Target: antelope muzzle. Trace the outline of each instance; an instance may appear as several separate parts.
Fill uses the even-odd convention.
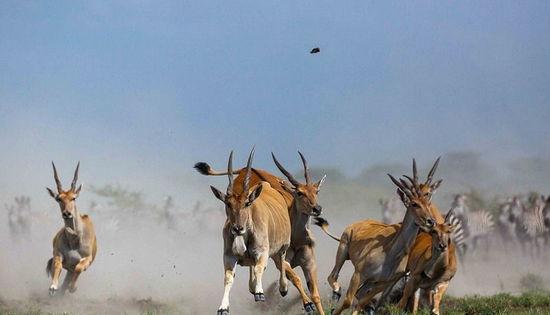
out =
[[[320,216],[322,213],[322,206],[318,205],[315,205],[317,206],[313,207],[312,211],[312,215],[316,217]]]
[[[244,235],[245,231],[244,227],[243,226],[238,224],[234,224],[232,227],[232,233],[237,236],[240,236]]]

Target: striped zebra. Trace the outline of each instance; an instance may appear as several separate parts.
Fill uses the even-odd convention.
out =
[[[455,217],[461,221],[463,234],[462,238],[464,241],[464,251],[461,255],[464,257],[467,249],[473,253],[477,252],[478,243],[483,240],[485,243],[485,248],[487,252],[490,247],[490,238],[495,228],[495,225],[493,215],[488,211],[484,209],[480,209],[472,212],[466,202],[468,197],[464,194],[459,194],[455,196],[452,206],[455,210]]]
[[[538,196],[534,198],[530,198],[530,205],[526,206],[520,205],[519,210],[517,203],[513,211],[514,219],[516,223],[515,228],[516,236],[522,248],[523,253],[529,252],[532,258],[540,256],[542,249],[542,245],[541,243],[546,236],[548,229],[546,225],[544,212],[546,201]]]
[[[514,197],[506,199],[506,201],[500,204],[496,224],[496,229],[499,237],[502,243],[504,250],[507,251],[510,244],[516,244],[516,235],[515,231],[516,223],[514,220],[513,210],[519,199],[518,197]]]
[[[454,226],[452,234],[452,239],[458,252],[459,258],[464,257],[467,249],[466,236],[462,221],[459,217],[458,218],[452,208],[451,210],[448,211],[453,211],[450,214],[449,221],[453,227]]]
[[[546,246],[550,245],[550,196],[547,196],[546,200],[545,201],[545,205],[543,209],[543,212],[544,224],[546,228],[545,239],[545,244]]]

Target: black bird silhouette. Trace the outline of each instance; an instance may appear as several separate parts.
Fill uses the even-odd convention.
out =
[[[310,54],[315,54],[320,52],[320,48],[318,47],[313,48],[310,52]]]

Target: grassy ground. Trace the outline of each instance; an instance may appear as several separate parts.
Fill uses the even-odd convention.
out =
[[[550,314],[550,294],[541,292],[535,292],[531,293],[526,293],[519,296],[513,296],[509,294],[502,294],[486,297],[477,296],[457,298],[451,297],[445,297],[440,311],[444,314],[453,315],[465,314],[472,315],[498,315],[503,314],[524,315],[528,315]],[[394,315],[401,314],[398,310],[392,309],[390,314]],[[421,314],[430,314],[426,310],[418,313]]]
[[[441,309],[442,314],[455,315],[461,314],[476,315],[498,315],[502,314],[523,315],[535,315],[550,314],[550,295],[547,293],[535,292],[533,293],[526,293],[519,296],[514,296],[507,294],[500,294],[488,297],[475,296],[458,298],[450,297],[445,298]],[[106,304],[111,303],[116,304],[116,307],[98,309],[96,314],[132,314],[153,315],[176,314],[190,314],[194,313],[182,309],[167,305],[163,305],[149,300],[142,300],[140,301],[105,301]],[[37,301],[32,303],[28,303],[24,301],[0,301],[0,315],[26,315],[75,314],[80,312],[61,310],[48,310],[48,307],[41,308],[43,302]],[[381,314],[386,314],[397,315],[401,313],[395,309],[390,309],[389,312],[381,312]],[[276,312],[264,310],[258,312],[264,314],[278,314]],[[430,314],[426,311],[420,311],[419,315]],[[87,307],[84,313],[93,314]],[[285,313],[289,315],[295,313]]]

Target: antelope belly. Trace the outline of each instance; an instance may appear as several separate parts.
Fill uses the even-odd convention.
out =
[[[63,258],[63,264],[69,266],[76,266],[80,261],[82,257],[78,251],[76,250],[70,250],[66,252]]]

